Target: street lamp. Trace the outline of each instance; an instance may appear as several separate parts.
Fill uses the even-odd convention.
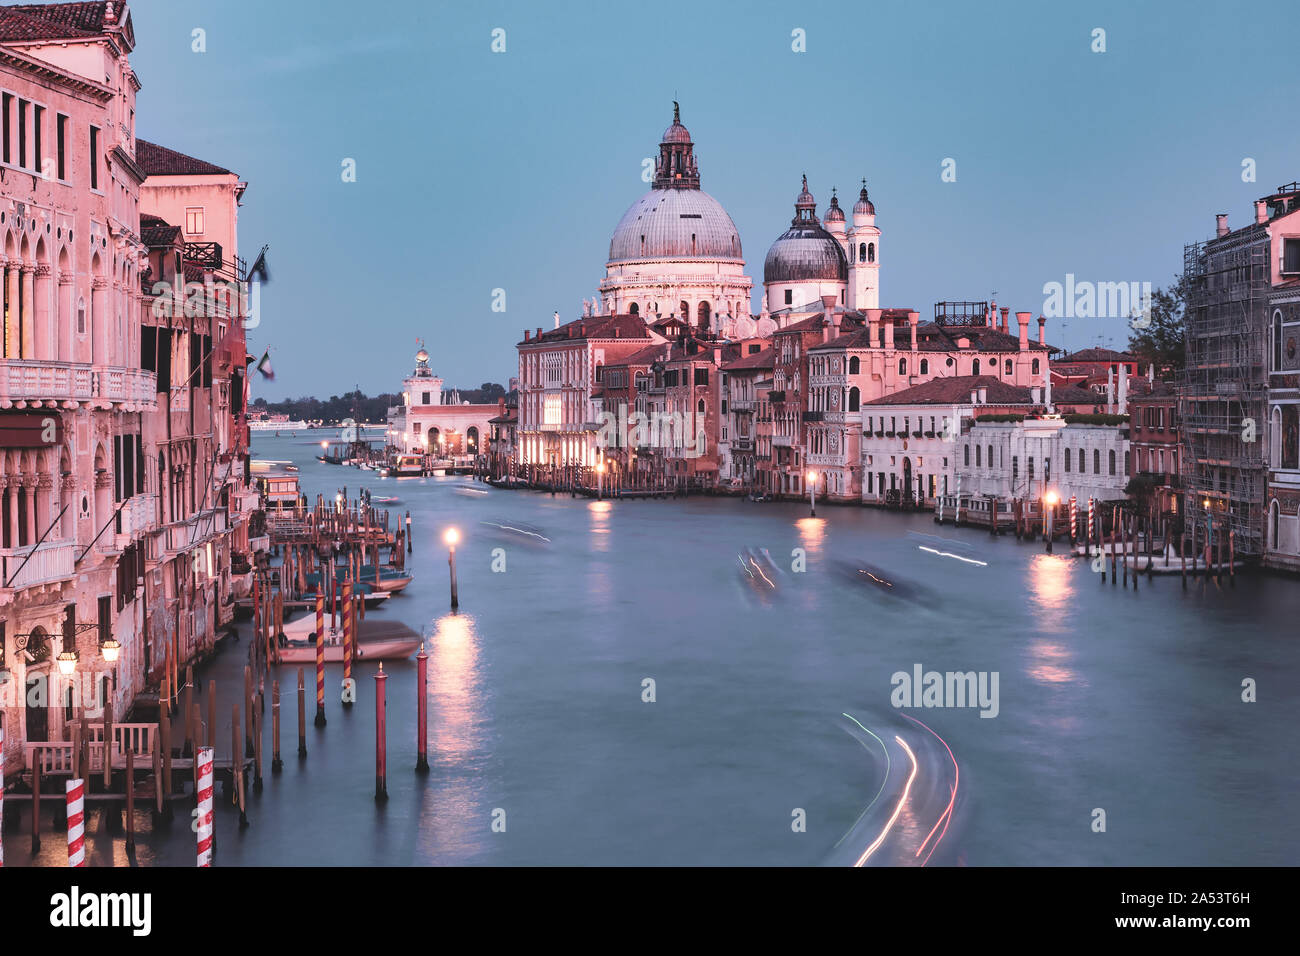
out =
[[[453,527],[447,529],[443,537],[449,549],[449,562],[451,605],[453,611],[458,608],[458,595],[455,560],[455,547],[459,540],[459,531]]]
[[[71,677],[75,672],[79,659],[79,655],[75,650],[71,651],[66,650],[57,655],[56,662],[61,675]]]
[[[809,484],[810,504],[810,517],[816,517],[815,504],[815,489],[818,476],[815,471],[811,470],[807,472],[807,479]]]
[[[1052,553],[1053,547],[1053,535],[1054,513],[1055,507],[1059,501],[1059,495],[1054,491],[1050,490],[1045,493],[1043,500],[1046,507],[1046,532],[1047,544],[1046,549],[1047,553]]]

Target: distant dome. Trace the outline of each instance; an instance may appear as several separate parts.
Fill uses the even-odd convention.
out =
[[[835,222],[845,222],[845,216],[842,209],[839,207],[837,197],[833,188],[831,203],[824,216],[824,222],[828,223]]]
[[[853,206],[853,214],[861,214],[874,215],[875,211],[874,204],[869,200],[865,179],[864,179],[858,202]]]
[[[699,189],[654,188],[633,203],[619,222],[611,238],[609,262],[648,258],[742,258],[741,245],[735,223],[716,199]]]
[[[808,189],[805,175],[802,189],[795,203],[796,214],[789,229],[772,244],[767,254],[764,267],[764,284],[797,282],[811,280],[848,281],[848,265],[839,241],[822,227],[815,213],[815,200]]]
[[[423,364],[428,362],[429,355],[425,349],[421,348],[416,354],[415,356],[417,363]]]

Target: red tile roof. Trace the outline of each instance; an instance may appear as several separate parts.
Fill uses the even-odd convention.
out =
[[[1032,404],[1031,393],[1028,387],[1010,385],[993,376],[979,375],[975,376],[955,376],[938,378],[865,403],[871,405],[959,404],[970,402],[970,392],[982,388],[986,389],[986,403],[991,404]]]
[[[1127,352],[1120,352],[1105,348],[1094,347],[1075,352],[1062,357],[1062,363],[1090,363],[1105,362],[1109,363],[1116,362],[1136,362],[1139,357]]]
[[[598,316],[585,316],[562,325],[558,328],[546,331],[537,337],[517,343],[521,345],[531,345],[537,343],[554,343],[564,341],[580,341],[588,339],[646,339],[650,337],[645,324],[638,316],[625,314]]]
[[[233,175],[230,170],[162,146],[137,138],[136,143],[136,161],[148,176],[182,175]]]
[[[180,227],[171,225],[159,217],[149,214],[142,214],[140,218],[141,230],[141,238],[145,245],[152,247],[171,246],[180,232]]]
[[[775,349],[768,347],[756,353],[744,355],[722,366],[723,370],[729,372],[738,372],[750,370],[762,370],[773,369],[775,364]]]
[[[0,41],[30,41],[84,38],[102,36],[106,2],[74,2],[50,4],[28,4],[0,7]]]
[[[623,358],[605,363],[606,368],[641,366],[647,366],[667,356],[669,349],[668,343],[656,343],[638,350]]]

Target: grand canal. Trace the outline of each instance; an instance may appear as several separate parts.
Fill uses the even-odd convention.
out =
[[[317,446],[308,433],[295,437],[255,436],[255,456],[297,461],[308,498],[346,488],[398,495],[413,519],[415,582],[380,612],[429,635],[430,773],[415,774],[415,661],[388,666],[389,802],[373,801],[373,665],[360,666],[359,703],[348,712],[337,703],[341,668],[327,667],[327,728],[308,728],[308,758],[295,757],[292,703],[285,706],[285,769],[249,798],[249,827],[241,829],[228,801],[218,800],[216,864],[970,864],[1293,864],[1300,856],[1300,825],[1293,814],[1300,762],[1300,649],[1294,633],[1300,583],[1267,576],[1240,577],[1235,586],[1144,577],[1137,592],[1102,582],[1086,561],[1042,554],[1042,546],[934,524],[929,518],[842,507],[752,503],[720,499],[608,502],[490,489],[464,478],[388,479],[315,461]],[[896,709],[891,674],[927,670],[997,673],[997,716],[981,717],[978,707]],[[188,819],[155,832],[142,812],[136,862],[193,865]],[[246,635],[203,669],[233,703],[246,653]],[[91,866],[127,862],[122,844],[91,817],[87,843]],[[459,528],[460,614],[449,614],[444,531]],[[63,864],[66,852],[48,824],[41,863]],[[14,833],[6,847],[9,864],[25,863],[26,840]],[[1241,701],[1246,678],[1256,681],[1258,702]],[[1096,809],[1105,810],[1106,832],[1093,832]]]

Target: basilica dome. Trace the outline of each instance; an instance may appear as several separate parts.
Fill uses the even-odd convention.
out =
[[[615,228],[610,244],[609,262],[638,259],[683,258],[713,258],[742,259],[742,254],[738,231],[732,219],[717,200],[698,188],[652,188],[632,205]]]
[[[789,229],[773,243],[767,254],[764,266],[764,284],[791,283],[822,280],[847,282],[848,276],[848,264],[839,241],[822,227],[815,213],[815,200],[808,190],[805,176],[802,190],[796,201],[796,214]]]

